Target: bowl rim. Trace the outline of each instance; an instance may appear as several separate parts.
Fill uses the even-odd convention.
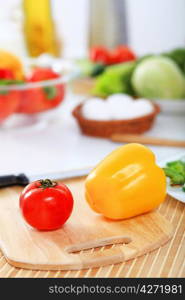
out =
[[[60,84],[64,84],[74,79],[76,75],[76,74],[73,73],[69,74],[59,75],[61,76],[55,79],[50,79],[42,81],[32,82],[25,83],[25,82],[17,84],[4,85],[0,85],[0,91],[5,91],[3,90],[10,91],[22,91],[24,90],[37,88],[46,87],[52,86]]]

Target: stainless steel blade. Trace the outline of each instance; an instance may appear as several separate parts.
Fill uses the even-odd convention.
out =
[[[46,173],[37,175],[33,175],[28,177],[30,182],[32,182],[41,179],[46,179],[48,178],[52,180],[63,180],[72,178],[77,177],[82,177],[88,175],[92,168],[86,168],[84,169],[64,171],[55,173]]]

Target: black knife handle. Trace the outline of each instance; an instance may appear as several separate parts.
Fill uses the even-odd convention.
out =
[[[26,185],[29,183],[29,180],[25,174],[20,174],[18,175],[10,175],[0,176],[0,188],[5,187],[17,185],[25,186]]]

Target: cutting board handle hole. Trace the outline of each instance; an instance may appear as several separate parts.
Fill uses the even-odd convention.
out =
[[[86,251],[94,249],[94,251],[102,250],[100,249],[103,247],[105,247],[105,249],[108,249],[112,247],[113,245],[118,244],[120,245],[129,244],[133,241],[132,240],[130,237],[124,236],[120,236],[118,237],[114,237],[103,239],[96,240],[85,243],[77,244],[66,248],[65,250],[69,253],[74,254],[78,254],[81,250]]]

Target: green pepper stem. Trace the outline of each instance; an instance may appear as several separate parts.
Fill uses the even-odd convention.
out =
[[[41,179],[43,180],[39,180],[40,184],[41,184],[40,187],[41,188],[45,189],[51,187],[55,187],[57,184],[57,182],[52,181],[49,179]]]

